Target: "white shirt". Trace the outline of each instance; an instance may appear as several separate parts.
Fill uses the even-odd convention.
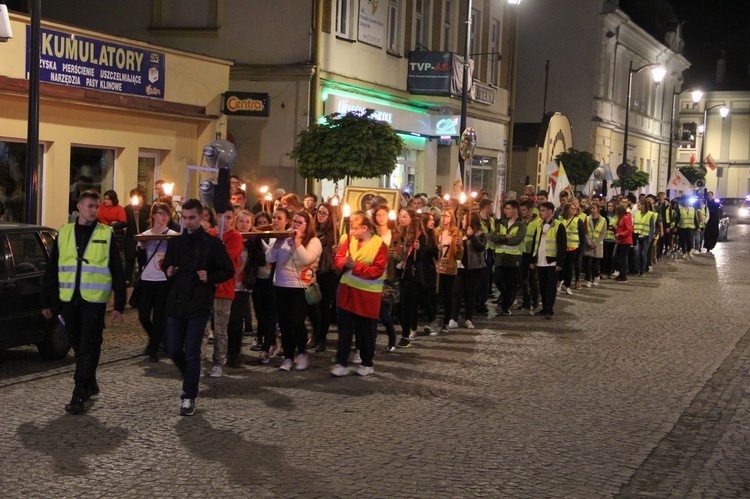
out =
[[[539,267],[550,267],[555,266],[555,263],[549,263],[547,260],[545,248],[546,248],[547,239],[547,235],[551,227],[552,223],[544,223],[542,227],[538,249],[537,256],[537,260],[536,265]]]
[[[159,241],[141,241],[137,243],[137,246],[146,250],[146,260],[150,259],[141,274],[141,279],[147,281],[166,281],[167,279],[162,268],[162,264],[167,248],[167,240]],[[141,233],[140,235],[157,235],[163,232],[154,232],[152,228]],[[173,235],[179,234],[169,228],[164,234]]]

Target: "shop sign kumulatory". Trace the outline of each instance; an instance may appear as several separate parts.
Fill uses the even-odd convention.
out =
[[[165,57],[163,53],[43,28],[41,32],[40,61],[40,81],[125,94],[164,99]],[[27,26],[26,74],[28,79],[31,35],[31,28]]]

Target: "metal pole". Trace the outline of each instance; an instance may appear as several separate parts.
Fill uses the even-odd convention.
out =
[[[513,35],[512,40],[513,46],[512,51],[511,74],[509,102],[509,111],[508,140],[506,152],[506,176],[505,174],[506,185],[508,185],[507,179],[509,178],[509,174],[512,170],[514,126],[515,120],[515,105],[516,89],[517,71],[518,49],[519,27],[520,12],[517,4],[513,17]]]
[[[550,60],[547,60],[545,66],[545,81],[544,88],[543,103],[543,107],[542,120],[546,114],[546,108],[548,89],[549,67]]]
[[[629,110],[631,98],[632,83],[633,73],[632,64],[632,60],[629,69],[629,73],[627,90],[626,105],[625,113],[624,134],[622,161],[623,164],[627,164],[628,145],[629,135]]]
[[[39,90],[40,68],[41,22],[41,0],[33,0],[31,15],[31,33],[29,61],[29,87],[27,129],[26,180],[25,184],[26,196],[25,200],[24,221],[31,224],[37,223],[37,195],[39,184],[38,180],[39,144]]]
[[[703,132],[701,140],[701,145],[699,163],[699,165],[702,169],[704,166],[705,145],[707,132],[707,117],[709,109],[704,106],[703,119]]]
[[[464,59],[462,90],[462,98],[460,122],[460,129],[459,136],[460,138],[467,127],[468,88],[469,72],[469,57],[471,45],[471,30],[472,22],[471,18],[472,8],[472,0],[467,0],[465,44]],[[465,160],[461,155],[459,146],[459,166],[462,184],[465,177]]]
[[[676,97],[679,95],[676,91],[676,86],[673,86],[672,102],[672,106],[670,118],[670,126],[669,128],[670,132],[668,150],[667,178],[667,185],[668,187],[671,178],[673,147],[674,132],[673,128],[674,124],[676,101]],[[666,186],[665,191],[669,189]]]

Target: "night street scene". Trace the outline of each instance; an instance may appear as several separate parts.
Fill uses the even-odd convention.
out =
[[[0,484],[4,497],[266,497],[345,498],[750,497],[750,259],[750,3],[700,0],[131,0],[0,0],[0,418]]]

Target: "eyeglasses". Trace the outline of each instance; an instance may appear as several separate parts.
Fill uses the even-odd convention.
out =
[[[166,212],[160,211],[158,211],[153,214],[155,215],[159,215],[168,216],[171,214]]]
[[[294,224],[303,225],[307,223],[306,221],[302,220],[296,220],[296,219],[291,222]]]
[[[317,215],[324,217],[330,216],[328,212],[318,211],[317,210]]]

